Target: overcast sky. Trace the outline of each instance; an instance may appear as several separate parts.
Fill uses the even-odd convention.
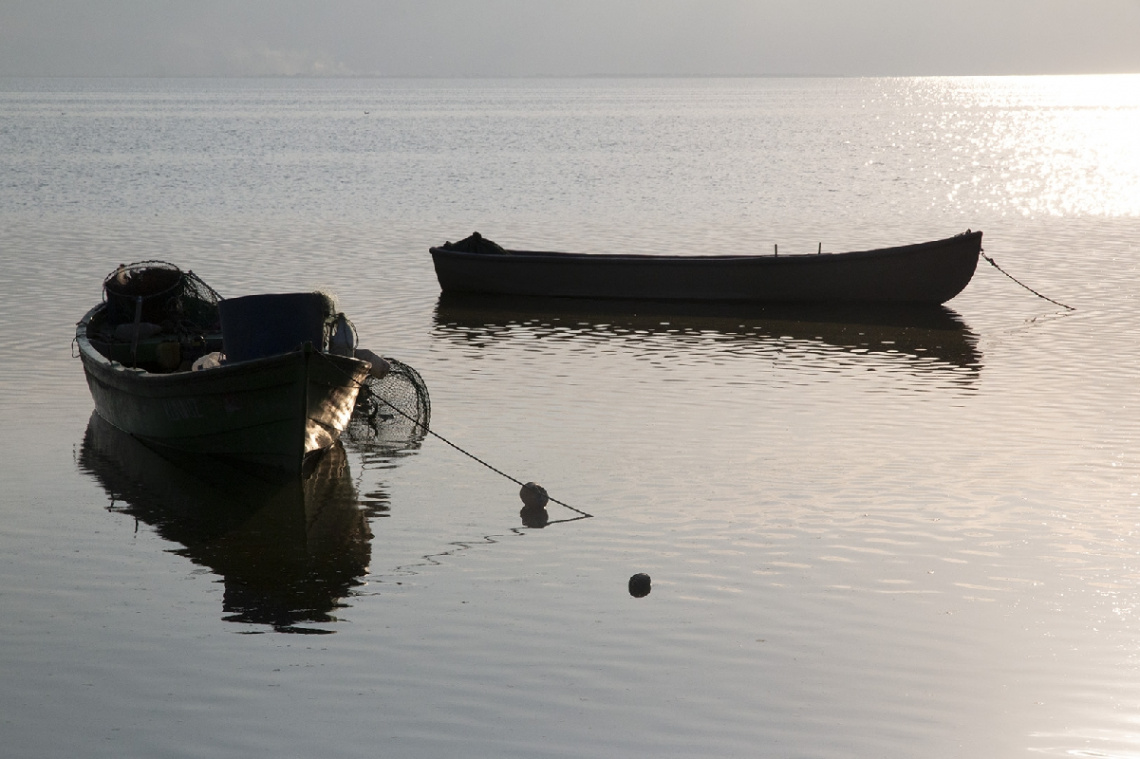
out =
[[[463,76],[686,75],[946,75],[1140,72],[1140,0],[0,0],[0,75],[179,76],[302,75]]]

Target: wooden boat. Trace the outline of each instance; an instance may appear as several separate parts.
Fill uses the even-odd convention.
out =
[[[912,245],[852,252],[799,255],[686,255],[588,254],[507,250],[476,234],[459,242],[430,248],[439,284],[445,293],[457,292],[548,297],[790,303],[902,303],[943,304],[965,289],[974,273],[981,248],[982,233],[969,231],[950,238]]]
[[[322,338],[328,323],[290,324],[290,315],[302,314],[323,295],[312,293],[254,296],[223,301],[202,297],[202,286],[188,297],[172,296],[169,289],[151,287],[146,280],[158,267],[135,265],[135,272],[108,276],[106,301],[87,312],[77,325],[75,339],[97,413],[113,426],[152,446],[208,456],[274,473],[300,474],[308,461],[334,444],[350,420],[359,388],[368,378],[372,364],[351,355],[337,355]],[[141,295],[112,293],[111,282],[116,275],[129,289],[159,291]],[[162,284],[177,276],[195,277],[167,264]],[[223,364],[215,360],[223,350],[230,354]],[[134,319],[124,322],[133,302]]]

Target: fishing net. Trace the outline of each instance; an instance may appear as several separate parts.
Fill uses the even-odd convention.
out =
[[[503,247],[481,235],[476,231],[470,236],[454,243],[449,241],[445,242],[442,247],[446,249],[462,252],[489,254],[498,254],[500,255],[509,253]]]
[[[414,368],[393,358],[384,357],[391,370],[381,379],[370,378],[361,388],[350,423],[344,434],[348,441],[358,445],[383,448],[391,452],[410,447],[416,447],[428,433],[431,411],[429,394],[425,382]]]
[[[220,328],[218,303],[221,299],[217,292],[191,271],[184,272],[172,264],[161,261],[149,260],[120,266],[105,278],[103,285],[104,295],[107,304],[106,321],[111,326],[139,321],[161,325],[164,331],[195,333],[219,332]]]

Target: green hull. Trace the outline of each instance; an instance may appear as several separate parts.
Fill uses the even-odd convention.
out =
[[[159,373],[132,368],[99,353],[88,337],[88,326],[103,306],[90,311],[77,326],[76,339],[96,410],[108,423],[150,444],[289,473],[301,472],[307,459],[333,445],[349,422],[360,385],[366,380],[370,365],[354,358],[325,354],[311,348],[206,370]]]

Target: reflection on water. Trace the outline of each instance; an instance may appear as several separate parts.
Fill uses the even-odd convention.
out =
[[[344,449],[339,444],[330,449],[305,477],[271,483],[236,470],[187,458],[167,459],[92,413],[81,448],[78,465],[100,483],[112,501],[111,508],[152,526],[162,538],[183,546],[178,553],[222,576],[225,586],[223,607],[228,621],[269,625],[281,632],[331,633],[298,624],[336,622],[335,612],[369,569],[371,530],[352,481]],[[386,510],[382,492],[365,496],[373,509]]]
[[[956,383],[973,384],[983,365],[976,336],[957,314],[944,306],[927,307],[803,306],[529,298],[456,294],[442,294],[435,310],[436,335],[461,341],[483,344],[507,341],[516,336],[636,341],[651,337],[671,339],[671,348],[683,352],[687,346],[706,357],[711,347],[734,353],[759,353],[784,350],[790,341],[805,353],[827,355],[838,349],[847,354],[895,358],[916,373],[951,372]]]
[[[591,756],[1139,756],[1140,417],[1137,413],[1140,257],[1140,75],[1122,81],[1094,78],[394,82],[390,80],[37,82],[43,96],[1,92],[0,239],[14,262],[0,305],[8,330],[0,397],[6,421],[5,529],[1,531],[3,726],[6,756],[81,756],[242,755]],[[438,403],[438,432],[512,474],[535,479],[600,518],[550,526],[565,510],[523,515],[514,488],[433,438],[422,445],[398,427],[343,437],[356,494],[343,477],[317,486],[325,496],[237,497],[142,452],[117,452],[95,426],[83,446],[83,469],[57,466],[82,439],[91,397],[67,349],[72,324],[125,249],[182,262],[237,293],[337,286],[363,337],[420,365]],[[647,304],[463,304],[440,296],[426,249],[458,214],[501,236],[556,250],[571,237],[607,249],[800,251],[868,248],[980,226],[1001,266],[1039,291],[1082,309],[1065,319],[987,267],[961,296],[926,320],[736,309],[706,312]],[[335,646],[281,645],[297,638],[224,634],[275,629],[336,629]],[[635,571],[652,575],[651,595],[635,602],[625,584]]]

